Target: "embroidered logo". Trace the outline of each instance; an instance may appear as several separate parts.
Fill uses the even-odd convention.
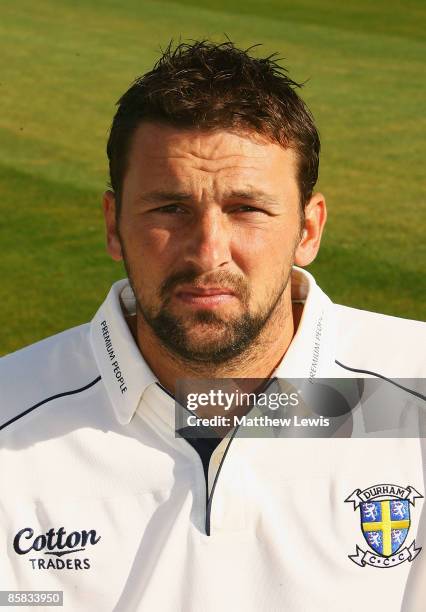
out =
[[[397,485],[387,484],[382,484],[369,487],[364,490],[357,489],[344,501],[354,503],[354,510],[360,509],[361,530],[365,540],[374,553],[363,549],[356,545],[356,553],[348,556],[352,561],[363,568],[367,565],[383,568],[392,567],[408,561],[413,561],[420,552],[422,548],[416,548],[414,539],[409,546],[402,548],[407,538],[411,523],[410,507],[415,505],[415,499],[424,497],[411,486],[405,488]]]
[[[52,569],[61,570],[85,570],[90,569],[90,561],[86,556],[82,557],[78,553],[85,553],[86,549],[95,546],[101,538],[94,529],[71,532],[67,534],[63,526],[56,530],[52,528],[45,533],[36,535],[31,527],[25,527],[17,532],[13,539],[13,548],[18,555],[27,555],[33,570],[48,570]],[[71,555],[71,558],[61,559],[67,555]],[[49,557],[43,557],[39,555],[46,555]]]

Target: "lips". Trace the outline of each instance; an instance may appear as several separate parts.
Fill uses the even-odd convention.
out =
[[[200,287],[182,286],[175,293],[176,298],[185,303],[196,306],[212,307],[229,302],[235,298],[235,294],[231,289],[219,287]]]
[[[196,296],[201,296],[224,295],[234,295],[234,293],[231,289],[219,287],[200,287],[182,286],[176,293],[185,293],[190,294]]]

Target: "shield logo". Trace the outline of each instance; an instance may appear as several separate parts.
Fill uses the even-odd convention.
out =
[[[389,557],[396,553],[403,544],[407,536],[410,525],[410,508],[408,499],[395,498],[393,499],[388,499],[363,502],[360,504],[361,518],[361,526],[364,537],[369,546],[378,554],[385,557]]]

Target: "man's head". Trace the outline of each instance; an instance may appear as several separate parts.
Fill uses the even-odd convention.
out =
[[[301,86],[287,76],[285,69],[274,60],[274,55],[258,59],[235,47],[232,42],[216,44],[205,40],[191,44],[181,43],[174,50],[170,44],[152,70],[136,80],[118,102],[118,109],[113,121],[107,146],[111,184],[119,211],[121,199],[122,186],[127,167],[129,151],[133,134],[140,122],[152,122],[161,123],[184,129],[252,131],[262,135],[285,148],[291,148],[297,155],[297,177],[302,207],[308,202],[318,177],[320,143],[319,136],[311,114],[295,90]]]
[[[173,51],[170,46],[152,71],[136,81],[120,100],[108,143],[112,191],[107,192],[104,199],[109,253],[117,260],[123,258],[137,301],[142,326],[175,355],[192,362],[222,362],[243,353],[269,327],[271,331],[289,315],[290,299],[289,276],[292,264],[307,265],[316,255],[325,219],[325,205],[321,194],[312,195],[318,172],[319,138],[310,113],[294,90],[297,86],[271,58],[255,59],[229,42],[218,45],[206,42],[197,42],[192,45],[181,44]]]

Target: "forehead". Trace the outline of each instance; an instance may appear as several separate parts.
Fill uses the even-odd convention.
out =
[[[280,146],[253,132],[238,133],[227,130],[211,130],[183,129],[157,123],[143,123],[136,129],[131,142],[127,166],[126,181],[142,183],[145,187],[160,182],[172,186],[184,183],[188,185],[193,182],[207,184],[232,182],[239,181],[243,187],[247,182],[281,188],[283,182],[294,187],[296,183],[297,160],[295,152],[289,148],[285,149]]]

